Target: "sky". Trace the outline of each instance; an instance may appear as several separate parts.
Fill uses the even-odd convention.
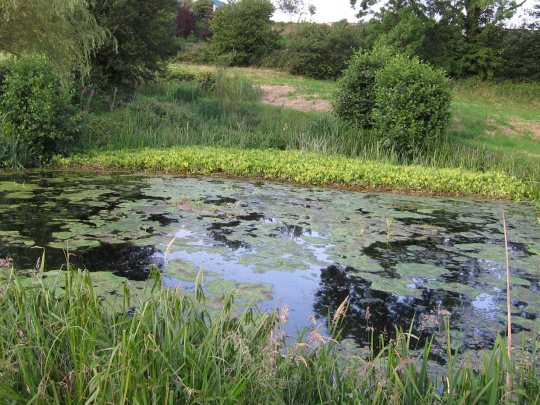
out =
[[[350,22],[355,22],[359,20],[355,16],[356,11],[352,9],[350,5],[350,0],[304,0],[304,4],[313,4],[317,9],[317,11],[313,18],[313,21],[321,23],[326,22],[333,22],[346,19]],[[272,17],[273,21],[289,21],[289,17],[282,13],[276,11]]]

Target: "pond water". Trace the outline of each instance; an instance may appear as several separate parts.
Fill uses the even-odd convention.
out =
[[[45,271],[65,268],[67,250],[74,265],[95,272],[96,282],[106,291],[114,290],[113,281],[123,277],[138,281],[146,280],[152,263],[163,272],[166,285],[192,291],[199,268],[203,266],[205,279],[204,289],[209,297],[219,297],[225,290],[238,289],[239,300],[258,300],[263,309],[280,304],[289,306],[291,327],[305,327],[311,314],[322,322],[350,295],[350,305],[344,324],[344,336],[361,345],[367,338],[366,327],[391,333],[398,326],[407,330],[414,318],[413,332],[428,336],[440,327],[442,316],[448,312],[458,346],[475,348],[492,342],[498,330],[505,330],[506,272],[501,203],[457,198],[429,198],[387,194],[349,192],[335,189],[311,188],[268,182],[251,182],[222,179],[99,173],[37,172],[0,175],[0,258],[10,257],[20,276],[31,275],[45,248]],[[513,321],[516,330],[540,327],[540,258],[530,247],[540,250],[540,226],[534,213],[523,204],[504,204],[508,229],[512,291]],[[0,284],[7,273],[5,267],[0,270]]]

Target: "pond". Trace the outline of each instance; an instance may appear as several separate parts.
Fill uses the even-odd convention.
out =
[[[343,336],[360,346],[369,338],[365,328],[392,333],[396,326],[407,330],[413,321],[413,333],[428,336],[439,329],[443,314],[450,318],[456,346],[475,348],[489,344],[506,326],[506,265],[501,203],[459,198],[428,198],[390,194],[362,193],[268,182],[252,182],[213,178],[185,178],[180,176],[73,172],[32,172],[0,175],[0,258],[10,257],[21,278],[33,274],[45,248],[45,271],[65,268],[67,253],[74,266],[95,272],[96,283],[109,293],[119,294],[114,285],[122,276],[138,282],[147,280],[151,264],[157,266],[163,274],[167,286],[193,291],[197,272],[203,267],[205,293],[217,301],[223,292],[236,289],[239,300],[257,300],[263,309],[286,303],[290,312],[290,328],[308,326],[311,314],[321,323],[350,295],[350,305],[343,326]],[[540,327],[540,258],[531,248],[540,249],[540,225],[533,211],[523,204],[504,203],[508,232],[512,290],[513,320],[516,331]],[[4,266],[0,271],[0,284],[8,272]]]

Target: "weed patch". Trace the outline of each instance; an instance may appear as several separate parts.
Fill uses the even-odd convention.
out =
[[[297,183],[323,185],[340,184],[372,189],[382,188],[406,191],[417,191],[426,190],[435,195],[447,193],[456,195],[479,196],[490,198],[505,198],[519,200],[535,196],[534,187],[514,177],[490,171],[482,173],[469,171],[462,169],[443,169],[431,168],[418,165],[401,166],[377,162],[352,159],[337,155],[331,156],[295,151],[257,150],[245,150],[202,147],[178,147],[169,149],[145,149],[138,151],[123,151],[105,152],[88,156],[81,155],[68,158],[60,158],[54,161],[58,167],[74,167],[79,166],[91,168],[97,165],[106,169],[119,170],[149,171],[195,175],[225,175],[235,177],[252,177],[272,179],[281,179]]]

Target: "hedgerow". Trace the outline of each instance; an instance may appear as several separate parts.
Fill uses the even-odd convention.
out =
[[[89,155],[79,155],[66,158],[57,158],[53,164],[58,167],[97,167],[112,170],[127,170],[149,172],[179,173],[189,175],[207,175],[220,174],[233,177],[253,177],[269,179],[280,179],[302,184],[320,185],[341,184],[372,189],[386,189],[427,192],[434,194],[446,194],[476,196],[522,200],[533,195],[532,186],[512,176],[490,171],[482,172],[474,172],[459,168],[447,168],[441,169],[417,165],[401,166],[378,162],[354,159],[336,155],[326,155],[299,151],[257,150],[244,150],[209,147],[202,148],[194,146],[165,149],[144,149],[136,151],[112,151]]]

